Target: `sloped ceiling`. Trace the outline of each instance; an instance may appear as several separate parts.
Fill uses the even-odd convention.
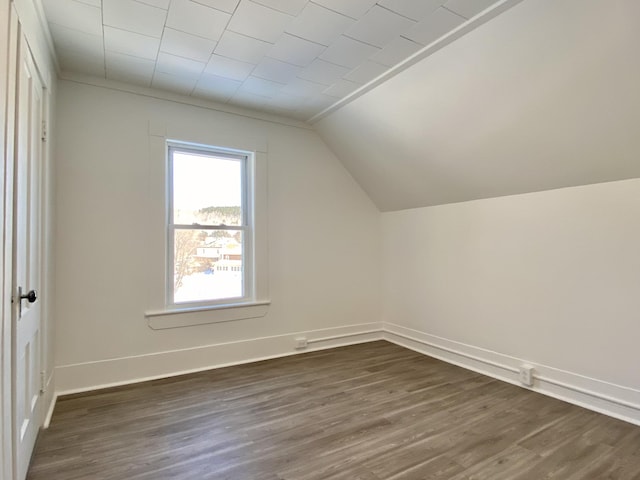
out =
[[[492,6],[497,0],[51,0],[42,0],[62,73],[78,73],[172,92],[305,120],[320,112],[361,87],[403,60]]]
[[[318,121],[314,126],[382,211],[389,211],[624,179],[640,176],[640,27],[640,3],[636,0],[526,0]]]

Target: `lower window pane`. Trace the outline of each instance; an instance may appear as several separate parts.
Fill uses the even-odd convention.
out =
[[[242,230],[187,230],[179,229],[174,232],[174,303],[207,301],[243,297],[243,289]]]

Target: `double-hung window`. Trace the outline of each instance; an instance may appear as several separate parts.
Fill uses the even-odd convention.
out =
[[[254,299],[254,273],[253,181],[254,159],[252,153],[221,148],[175,142],[168,142],[168,196],[167,303],[169,307],[183,307],[243,303]]]

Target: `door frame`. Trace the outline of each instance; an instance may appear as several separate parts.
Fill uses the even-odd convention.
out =
[[[47,64],[47,53],[42,47],[35,24],[41,25],[40,12],[33,10],[28,0],[0,1],[0,153],[2,157],[0,164],[0,208],[2,231],[0,235],[0,264],[2,271],[0,280],[0,479],[16,480],[17,470],[15,463],[16,455],[14,444],[13,366],[13,341],[15,336],[12,299],[15,294],[13,284],[14,187],[17,79],[21,38],[29,50],[42,86],[42,118],[49,126],[51,119],[51,82],[55,81],[46,73],[51,66]],[[42,331],[40,338],[41,357],[38,373],[45,371],[48,376],[45,380],[46,393],[41,395],[37,421],[41,427],[53,397],[52,367],[49,349],[51,345],[48,339],[51,334],[52,306],[48,291],[53,283],[50,272],[52,249],[43,240],[52,233],[52,206],[47,203],[51,200],[52,179],[51,146],[47,138],[41,149],[40,208],[40,263],[42,298],[40,327]],[[23,15],[30,28],[24,28],[21,19]]]
[[[13,339],[12,318],[13,310],[11,300],[12,296],[13,256],[13,198],[15,122],[15,104],[19,22],[13,3],[3,3],[0,12],[0,47],[4,53],[5,63],[0,65],[0,92],[3,97],[0,101],[0,124],[2,128],[2,180],[1,191],[2,219],[3,233],[0,242],[1,246],[0,259],[2,270],[0,297],[2,301],[0,338],[2,350],[1,358],[0,385],[1,396],[0,411],[2,418],[2,425],[0,433],[0,443],[2,447],[2,466],[0,472],[3,478],[13,479],[14,475],[12,381],[13,359],[12,343]]]

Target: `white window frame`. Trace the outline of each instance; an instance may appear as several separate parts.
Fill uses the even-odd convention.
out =
[[[167,140],[166,145],[167,168],[166,223],[167,240],[166,257],[166,308],[170,310],[180,310],[193,308],[240,305],[255,302],[256,289],[255,280],[255,158],[254,152],[173,140]],[[218,225],[186,225],[173,223],[173,152],[183,152],[231,159],[240,161],[242,166],[242,220],[241,225],[230,226]],[[175,270],[174,259],[174,243],[175,233],[177,229],[200,230],[242,230],[242,263],[243,295],[239,297],[233,297],[218,299],[176,303],[174,299],[174,274]]]

